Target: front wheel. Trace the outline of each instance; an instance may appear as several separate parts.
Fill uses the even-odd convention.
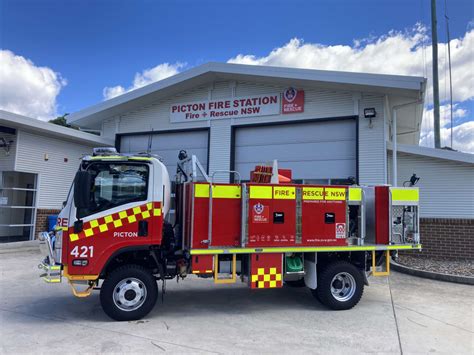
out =
[[[100,299],[102,307],[105,313],[114,320],[121,321],[137,320],[142,318],[148,314],[153,308],[156,302],[158,294],[158,289],[156,281],[153,275],[146,269],[138,265],[125,265],[114,270],[105,280],[101,288]]]
[[[313,295],[323,304],[328,307],[335,310],[345,310],[353,308],[360,300],[362,296],[364,287],[364,281],[362,273],[357,267],[350,263],[345,261],[338,261],[330,264],[325,267],[322,272],[318,274],[318,282],[317,289],[312,291]]]

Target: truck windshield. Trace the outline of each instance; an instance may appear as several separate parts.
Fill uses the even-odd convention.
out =
[[[92,174],[92,182],[90,200],[91,203],[89,209],[78,210],[78,218],[86,216],[116,207],[128,203],[147,200],[149,170],[147,165],[143,164],[117,163],[92,163],[87,169]]]

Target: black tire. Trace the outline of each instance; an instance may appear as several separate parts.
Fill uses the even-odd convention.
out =
[[[101,288],[100,295],[101,306],[106,314],[111,318],[118,321],[127,321],[140,319],[147,315],[154,307],[158,296],[158,289],[156,279],[148,270],[141,266],[137,265],[126,265],[118,268],[110,273],[103,283]]]
[[[313,295],[324,305],[334,310],[347,310],[353,308],[360,300],[362,296],[364,288],[364,278],[361,271],[357,267],[350,263],[345,261],[337,261],[327,265],[318,275],[318,286],[316,290],[312,290]],[[331,289],[332,284],[334,287],[334,294]]]
[[[304,280],[304,278],[303,278],[299,280],[287,281],[285,281],[285,283],[287,286],[295,288],[306,287]]]

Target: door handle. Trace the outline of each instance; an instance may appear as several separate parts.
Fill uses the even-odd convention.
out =
[[[140,237],[144,237],[148,236],[148,221],[142,220],[141,219],[138,223],[138,236]]]

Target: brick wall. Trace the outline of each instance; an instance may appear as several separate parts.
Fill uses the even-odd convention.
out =
[[[35,227],[34,238],[36,239],[39,232],[46,231],[48,231],[48,216],[51,215],[58,215],[60,211],[61,210],[51,209],[37,209],[36,222]]]
[[[422,253],[416,251],[415,255],[446,258],[467,259],[474,260],[474,219],[454,219],[432,218],[421,218],[420,223],[421,243],[423,247]]]

